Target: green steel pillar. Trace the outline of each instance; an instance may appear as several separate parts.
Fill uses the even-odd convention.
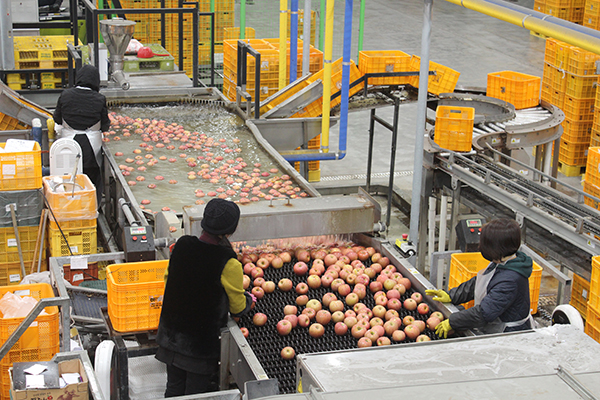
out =
[[[366,0],[361,0],[360,3],[360,12],[359,27],[358,48],[358,52],[362,51],[363,47],[364,26],[365,6]],[[357,53],[357,60],[359,59],[359,55]]]
[[[240,39],[245,39],[246,18],[246,0],[241,0],[240,19]]]

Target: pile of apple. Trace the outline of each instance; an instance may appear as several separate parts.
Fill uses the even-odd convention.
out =
[[[351,337],[357,347],[383,346],[406,341],[428,341],[435,336],[434,329],[444,318],[440,312],[430,312],[420,293],[412,291],[410,280],[399,273],[387,257],[383,256],[373,248],[347,244],[336,247],[308,249],[298,248],[285,250],[257,251],[247,248],[240,257],[244,270],[244,287],[258,299],[252,318],[246,318],[241,321],[243,335],[250,339],[255,329],[268,326],[271,334],[290,339],[279,353],[285,359],[293,359],[295,355],[294,344],[300,336],[292,334],[298,331],[318,340],[329,331],[341,338]],[[277,301],[271,301],[270,297],[278,297]]]

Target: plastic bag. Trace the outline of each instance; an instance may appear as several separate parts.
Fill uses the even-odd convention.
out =
[[[36,305],[39,302],[31,296],[27,296],[21,297],[16,295],[8,291],[0,300],[0,311],[3,315],[3,318],[22,318],[27,316]],[[40,315],[46,315],[45,311],[41,311]]]
[[[142,48],[143,46],[142,42],[141,44],[137,39],[131,39],[126,50],[126,54],[137,54],[138,50]]]

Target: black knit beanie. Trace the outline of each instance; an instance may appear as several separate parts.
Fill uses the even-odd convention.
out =
[[[234,233],[237,227],[240,216],[240,209],[236,203],[222,199],[216,198],[209,201],[205,207],[201,226],[203,230],[210,234],[217,235],[231,234]]]

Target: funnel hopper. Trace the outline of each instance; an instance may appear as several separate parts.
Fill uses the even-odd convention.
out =
[[[112,19],[108,20],[100,20],[100,29],[106,45],[110,54],[110,56],[112,71],[122,70],[123,57],[126,51],[128,45],[133,35],[136,22],[127,20],[117,19]]]

